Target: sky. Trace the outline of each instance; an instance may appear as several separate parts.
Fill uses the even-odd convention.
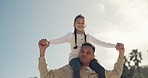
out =
[[[148,35],[147,37],[148,29],[148,0],[0,0],[0,78],[21,78],[40,77],[38,69],[38,60],[39,54],[38,41],[43,38],[45,38],[49,40],[61,37],[65,35],[70,32],[73,32],[73,21],[76,15],[83,14],[81,15],[85,16],[87,22],[86,33],[90,34],[98,39],[102,41],[113,43],[121,42],[124,43],[125,49],[125,54],[128,58],[130,52],[134,49],[138,49],[139,52],[142,52],[143,59],[140,66],[144,65],[148,65],[148,46]],[[70,51],[70,47],[68,43],[63,43],[65,44],[52,45],[48,47],[46,54],[47,61],[50,69],[54,69],[59,68],[67,64],[68,64],[68,59]],[[111,70],[118,56],[118,52],[113,48],[112,49],[108,48],[104,48],[96,45],[96,57],[101,65],[102,65],[107,69]]]

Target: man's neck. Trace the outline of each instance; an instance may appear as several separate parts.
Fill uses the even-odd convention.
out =
[[[83,67],[89,67],[89,64],[82,64]]]

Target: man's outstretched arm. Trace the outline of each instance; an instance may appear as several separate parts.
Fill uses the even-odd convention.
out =
[[[117,61],[114,65],[114,66],[113,70],[110,71],[106,70],[106,78],[120,78],[121,75],[123,70],[124,59],[124,55],[125,49],[124,48],[124,44],[120,43],[118,43],[117,42],[116,49],[119,53],[119,55]]]
[[[49,45],[49,42],[45,39],[41,39],[38,43],[40,54],[40,56],[38,60],[39,60],[39,62],[38,66],[40,74],[40,78],[47,78],[49,74],[48,71],[48,69],[45,57],[46,53],[46,50]]]

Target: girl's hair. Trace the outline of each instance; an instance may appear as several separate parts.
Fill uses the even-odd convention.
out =
[[[74,49],[77,49],[78,48],[77,43],[77,36],[76,27],[73,27],[76,29],[74,29],[75,41],[75,45]],[[74,20],[74,25],[75,23],[78,18],[81,18],[85,19],[83,15],[82,17],[81,13],[80,15],[76,16]],[[84,37],[86,43],[86,35],[84,31]]]

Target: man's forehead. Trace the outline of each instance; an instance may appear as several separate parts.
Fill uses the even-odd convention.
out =
[[[86,46],[82,46],[81,49],[84,50],[88,50],[93,51],[92,47],[85,45]]]
[[[92,44],[88,42],[85,43],[81,45],[83,46],[81,47],[86,46],[91,47],[95,53],[95,46]]]

